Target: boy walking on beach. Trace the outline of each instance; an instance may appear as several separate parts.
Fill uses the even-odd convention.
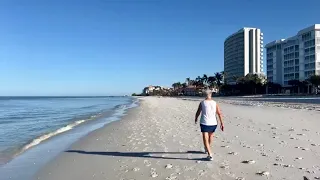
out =
[[[220,127],[223,132],[224,128],[220,109],[218,105],[212,98],[212,92],[208,89],[205,93],[206,97],[199,105],[195,117],[195,123],[197,123],[199,116],[201,112],[200,124],[200,128],[202,133],[203,141],[203,143],[205,147],[205,151],[208,155],[208,160],[212,160],[212,152],[210,146],[212,144],[213,138],[214,133],[217,127],[217,120],[216,115],[218,115],[220,122]]]

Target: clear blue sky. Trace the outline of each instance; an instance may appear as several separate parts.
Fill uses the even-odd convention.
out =
[[[232,33],[245,26],[261,28],[264,33],[266,42],[294,35],[298,30],[316,23],[320,23],[319,14],[320,0],[271,0],[267,1],[251,0],[161,0],[0,0],[0,95],[115,95],[141,91],[144,86],[151,84],[168,86],[177,81],[184,81],[186,77],[194,78],[205,73],[211,75],[215,72],[223,70],[223,43],[225,38]]]

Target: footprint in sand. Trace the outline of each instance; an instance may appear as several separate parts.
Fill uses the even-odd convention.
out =
[[[177,176],[175,176],[172,174],[168,177],[166,177],[166,180],[173,180],[177,179]]]
[[[148,160],[144,160],[144,164],[148,167],[152,165],[151,164]]]
[[[200,170],[198,173],[199,176],[202,176],[206,173],[205,170]]]
[[[221,165],[220,168],[224,169],[228,169],[231,168],[227,165]]]
[[[290,128],[289,131],[295,131],[295,129],[294,128]]]
[[[236,177],[236,180],[245,180],[245,178],[243,177]]]

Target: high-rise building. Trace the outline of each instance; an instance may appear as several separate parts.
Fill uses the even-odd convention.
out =
[[[320,24],[316,24],[306,28],[299,31],[295,36],[285,39],[278,40],[268,43],[265,47],[267,51],[267,77],[268,81],[280,84],[283,86],[288,86],[288,82],[291,80],[298,80],[303,81],[309,78],[310,76],[315,74],[320,75]]]
[[[250,73],[259,73],[263,72],[263,34],[260,29],[254,28],[248,28],[246,27],[241,29],[237,32],[227,37],[224,43],[224,63],[225,81],[229,84],[235,83],[237,78],[242,77]]]

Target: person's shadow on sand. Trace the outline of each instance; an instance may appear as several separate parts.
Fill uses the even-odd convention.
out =
[[[207,160],[207,158],[189,158],[173,157],[169,157],[155,156],[152,154],[204,154],[204,153],[200,151],[196,151],[178,152],[99,152],[91,151],[73,150],[69,150],[64,152],[75,153],[93,155],[111,156],[128,157],[136,157],[147,158],[162,159],[181,160],[191,160],[195,161],[196,160],[200,161]]]

